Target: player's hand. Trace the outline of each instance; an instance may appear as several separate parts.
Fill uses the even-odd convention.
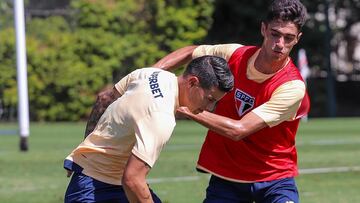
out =
[[[67,177],[70,177],[72,175],[73,171],[67,170],[66,169],[67,173]]]
[[[181,106],[177,108],[177,115],[182,116],[182,117],[184,116],[188,117],[187,116],[193,113],[187,108],[189,107]]]

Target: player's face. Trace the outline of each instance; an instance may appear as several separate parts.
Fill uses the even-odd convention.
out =
[[[263,23],[261,27],[261,32],[264,38],[264,41],[261,49],[265,49],[265,53],[273,60],[282,60],[286,59],[289,55],[292,49],[298,42],[302,33],[298,29],[295,24],[289,21],[274,20],[267,24]]]
[[[188,102],[187,106],[191,112],[195,114],[200,113],[205,110],[212,111],[216,104],[216,102],[220,100],[225,94],[226,93],[222,91],[217,88],[218,87],[213,87],[209,89],[205,89],[201,87],[198,85],[193,85],[189,90],[188,98]]]

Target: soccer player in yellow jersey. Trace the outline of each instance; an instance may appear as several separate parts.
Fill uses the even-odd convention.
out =
[[[183,74],[177,77],[172,73],[156,68],[145,68],[136,70],[120,80],[110,92],[103,94],[100,98],[106,94],[110,95],[109,105],[102,115],[94,128],[80,145],[67,156],[64,162],[64,167],[72,177],[65,195],[65,202],[119,202],[123,203],[130,202],[161,202],[159,198],[150,190],[146,182],[146,177],[156,161],[163,147],[169,139],[175,126],[175,111],[180,106],[186,106],[192,113],[196,114],[209,109],[229,91],[233,88],[234,83],[232,75],[225,59],[214,56],[202,56],[191,61]],[[95,105],[96,111],[99,107]]]

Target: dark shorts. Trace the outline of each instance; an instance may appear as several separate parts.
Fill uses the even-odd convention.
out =
[[[114,185],[106,183],[99,181],[81,173],[82,169],[81,167],[70,161],[66,160],[64,164],[64,167],[69,170],[70,165],[73,172],[74,171],[67,189],[65,195],[64,202],[67,203],[124,203],[128,203],[127,198],[122,186],[118,185]],[[150,190],[153,199],[155,203],[161,203],[161,201],[151,189]]]
[[[298,191],[296,186],[294,178],[287,178],[271,181],[260,182],[252,183],[240,183],[229,181],[219,178],[213,175],[210,180],[209,185],[206,191],[206,198],[203,203],[254,203],[252,202],[261,203],[299,203],[299,198]]]

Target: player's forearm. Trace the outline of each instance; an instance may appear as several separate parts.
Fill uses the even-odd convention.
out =
[[[255,114],[251,112],[249,113],[240,120],[236,120],[205,111],[199,114],[193,114],[187,110],[179,110],[178,111],[193,120],[199,123],[213,131],[219,134],[229,138],[235,141],[241,140],[247,136],[250,135],[267,126],[265,122]]]
[[[235,120],[231,119],[205,111],[199,114],[188,114],[187,116],[193,120],[199,123],[213,131],[224,136],[236,141],[241,139],[246,136],[247,136],[246,131],[243,130],[241,125],[238,124],[237,120]]]
[[[138,178],[134,178],[132,179],[123,181],[123,187],[124,189],[129,202],[132,203],[153,203],[153,200],[149,189],[147,184],[146,183],[145,179],[141,180],[137,179]]]
[[[169,54],[163,58],[153,65],[153,67],[155,67],[170,71],[170,70],[174,70],[188,63],[192,60],[192,54],[194,50],[197,46],[195,45],[191,45],[193,46],[189,46],[181,48]]]
[[[119,97],[121,96],[114,87],[113,89],[104,90],[106,91],[100,93],[97,98],[96,102],[94,105],[91,113],[87,123],[85,133],[85,137],[87,137],[95,128],[97,123],[101,116],[109,105],[115,100]]]

